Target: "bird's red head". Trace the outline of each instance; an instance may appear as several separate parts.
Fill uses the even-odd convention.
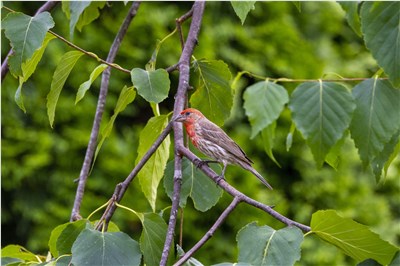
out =
[[[185,124],[192,124],[194,123],[201,118],[204,118],[204,116],[199,110],[192,108],[187,108],[181,112],[179,116],[176,117],[174,121],[179,122],[181,122]]]

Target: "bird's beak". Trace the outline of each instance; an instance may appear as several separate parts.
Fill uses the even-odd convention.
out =
[[[179,115],[172,121],[177,122],[182,122],[186,119],[185,118],[182,114]]]

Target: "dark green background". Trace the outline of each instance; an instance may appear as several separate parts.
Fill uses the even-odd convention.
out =
[[[79,85],[86,80],[98,63],[84,55],[73,70],[64,87],[57,106],[54,129],[50,129],[46,109],[46,96],[50,88],[52,75],[62,55],[72,49],[59,40],[53,40],[49,45],[35,73],[23,87],[24,102],[28,113],[23,113],[13,100],[18,84],[9,73],[2,82],[2,183],[1,187],[2,211],[2,247],[8,244],[21,244],[36,253],[46,254],[48,241],[52,228],[69,220],[76,187],[74,181],[79,175],[92,124],[99,87],[99,77],[79,105],[74,106],[75,96]],[[210,2],[206,4],[201,33],[195,53],[196,58],[221,59],[228,64],[233,76],[239,71],[246,70],[262,76],[277,78],[320,78],[327,74],[336,79],[335,73],[345,77],[371,77],[379,68],[365,47],[362,39],[354,33],[345,20],[344,13],[338,3],[318,2],[301,3],[301,12],[290,2],[257,3],[242,27],[229,2]],[[265,189],[251,174],[233,166],[227,169],[227,180],[241,191],[262,202],[276,206],[276,210],[297,221],[309,224],[312,212],[323,209],[335,209],[342,215],[369,226],[383,238],[396,245],[400,245],[400,204],[399,191],[400,161],[395,159],[383,184],[376,185],[373,175],[363,169],[352,140],[346,139],[337,171],[328,166],[317,169],[312,154],[297,131],[291,150],[287,153],[285,143],[290,126],[290,112],[286,109],[278,120],[274,155],[282,167],[278,167],[266,156],[260,135],[250,141],[250,126],[242,107],[242,89],[256,82],[251,78],[242,78],[236,92],[234,110],[224,128],[245,150],[255,163],[255,168],[266,177],[274,188],[272,192]],[[124,179],[134,166],[140,131],[152,114],[149,104],[139,97],[117,118],[113,132],[103,147],[88,181],[82,208],[84,218],[109,199],[116,184]],[[164,37],[175,28],[175,20],[190,9],[191,2],[143,2],[129,29],[115,62],[127,69],[137,67],[144,68],[156,45],[156,40]],[[259,225],[267,224],[277,229],[283,225],[257,209],[241,204],[230,216],[209,242],[194,256],[206,265],[226,261],[235,262],[237,257],[236,240],[237,231],[251,221],[258,221]],[[121,2],[113,2],[106,5],[99,18],[80,32],[75,31],[73,43],[105,59],[115,35],[129,8]],[[185,210],[183,246],[186,251],[207,231],[231,200],[229,195],[224,194],[220,202],[205,215],[195,210],[190,200]],[[312,236],[307,236],[302,245],[301,265],[341,264],[353,262],[334,247],[324,243]],[[108,121],[122,87],[131,83],[129,75],[113,69],[104,121]],[[175,35],[163,44],[158,55],[157,68],[164,68],[177,63],[180,53],[179,39]],[[113,220],[121,229],[135,239],[139,239],[141,226],[137,218],[124,210],[117,210]],[[151,210],[136,180],[132,184],[121,203],[142,213]],[[52,31],[69,38],[69,22],[63,13],[60,4],[51,12],[56,24]],[[7,7],[33,15],[42,2],[3,2]],[[170,97],[160,104],[161,113],[167,113],[172,110],[178,74],[172,73]],[[160,183],[158,210],[162,210],[171,204]],[[9,50],[9,44],[2,30],[2,60]],[[282,83],[290,94],[298,83]],[[184,23],[183,32],[187,33],[190,21]],[[2,10],[2,19],[9,12]],[[356,83],[345,83],[350,87]]]

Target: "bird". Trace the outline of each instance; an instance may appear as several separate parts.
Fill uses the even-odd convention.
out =
[[[192,108],[188,108],[180,112],[180,114],[174,118],[174,122],[178,122],[182,123],[186,130],[186,132],[193,145],[201,152],[205,155],[213,159],[214,160],[203,160],[198,163],[198,167],[203,164],[214,163],[223,163],[223,169],[219,178],[224,179],[226,168],[228,164],[237,165],[249,171],[261,181],[267,187],[272,190],[271,186],[252,166],[253,162],[245,153],[236,142],[229,137],[221,128],[206,118],[199,110]]]

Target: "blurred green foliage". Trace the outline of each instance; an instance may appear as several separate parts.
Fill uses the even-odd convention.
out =
[[[9,73],[2,82],[2,183],[1,187],[2,207],[2,246],[12,243],[22,245],[33,251],[45,254],[51,229],[69,220],[76,189],[74,181],[79,175],[93,121],[100,81],[96,80],[81,102],[74,106],[75,95],[80,84],[86,80],[97,64],[93,59],[82,57],[66,82],[57,106],[54,129],[50,128],[46,111],[46,96],[50,88],[51,78],[61,56],[72,49],[56,39],[48,47],[36,71],[24,86],[23,93],[27,115],[21,111],[13,100],[18,83]],[[233,75],[242,70],[269,77],[308,78],[335,77],[334,73],[347,77],[369,77],[379,69],[359,37],[349,28],[340,5],[330,2],[305,2],[301,4],[301,12],[290,2],[258,2],[242,27],[229,2],[208,2],[206,6],[201,31],[195,53],[196,58],[221,59],[228,64]],[[255,83],[253,78],[242,78],[236,88],[234,108],[224,128],[246,151],[255,162],[255,166],[268,180],[275,189],[270,193],[250,174],[234,166],[227,169],[227,181],[246,194],[264,203],[274,205],[276,210],[298,222],[309,224],[312,212],[323,209],[334,209],[343,215],[369,226],[383,238],[396,245],[400,245],[400,163],[398,158],[394,161],[384,182],[376,186],[372,173],[363,170],[353,141],[347,139],[343,148],[337,171],[328,166],[317,169],[311,153],[299,134],[295,133],[293,147],[287,153],[285,143],[290,126],[290,112],[286,109],[278,121],[274,154],[282,168],[277,167],[265,154],[260,135],[250,141],[250,126],[242,107],[243,87]],[[116,184],[124,179],[134,166],[140,132],[152,113],[149,103],[137,97],[117,119],[112,133],[103,146],[87,184],[81,214],[86,216],[109,199]],[[175,28],[175,19],[190,10],[191,2],[144,2],[128,31],[115,61],[124,68],[145,67],[156,46],[156,40],[164,37]],[[260,210],[241,204],[229,217],[213,237],[195,256],[204,264],[237,260],[236,235],[240,228],[252,221],[278,229],[284,226]],[[75,44],[105,59],[115,35],[129,8],[121,2],[108,2],[99,18],[73,35]],[[207,231],[231,200],[225,192],[220,202],[205,215],[195,210],[190,201],[184,211],[183,246],[187,250]],[[302,244],[302,258],[298,265],[341,265],[354,262],[332,247],[309,235]],[[130,75],[112,70],[103,127],[111,116],[121,89],[130,83]],[[181,50],[178,35],[174,36],[163,43],[158,55],[157,68],[165,68],[178,62]],[[152,211],[135,179],[121,203],[141,212]],[[122,210],[118,210],[112,220],[134,239],[139,239],[141,226],[137,218]],[[51,12],[56,24],[54,31],[63,36],[69,36],[69,23],[59,5]],[[33,15],[41,2],[4,2],[7,7]],[[177,73],[172,73],[170,97],[160,104],[163,114],[172,110],[175,90],[177,86]],[[161,185],[156,209],[163,210],[171,204]],[[8,53],[9,45],[2,32],[2,59]],[[297,84],[284,83],[290,94]],[[187,34],[189,23],[183,25],[183,32]]]

